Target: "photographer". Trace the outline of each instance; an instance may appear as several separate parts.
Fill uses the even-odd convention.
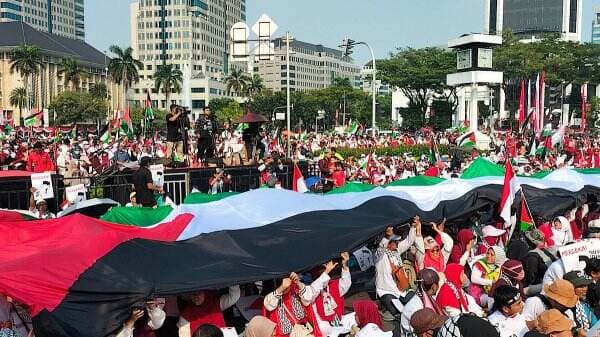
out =
[[[278,152],[273,152],[272,155],[266,155],[263,161],[259,161],[258,169],[261,173],[261,177],[260,181],[261,185],[268,185],[268,187],[273,188],[277,186],[280,182],[278,178],[278,174],[282,172],[284,167]]]
[[[249,123],[247,128],[243,131],[242,138],[244,142],[247,155],[247,161],[252,162],[255,157],[261,158],[265,151],[265,146],[261,140],[263,135],[261,135],[260,124],[256,123]],[[256,147],[256,152],[253,153],[255,145]]]
[[[185,117],[183,114],[184,110],[180,107],[174,104],[171,104],[170,109],[170,113],[166,115],[167,127],[167,158],[173,160],[175,155],[179,159],[183,158],[183,136],[181,128],[182,124],[180,119]]]
[[[208,158],[214,158],[214,141],[213,136],[217,129],[217,124],[212,115],[209,107],[205,106],[203,109],[203,114],[199,116],[195,124],[195,130],[198,137],[198,145],[197,158],[199,162],[206,164]]]
[[[209,180],[209,194],[214,194],[231,191],[231,175],[225,173],[222,168],[217,168],[215,173],[213,175]]]

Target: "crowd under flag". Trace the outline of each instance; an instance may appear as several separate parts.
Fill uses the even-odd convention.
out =
[[[505,173],[504,182],[501,199],[499,207],[500,212],[500,216],[505,222],[505,226],[508,227],[511,222],[511,211],[512,205],[514,201],[516,192],[520,189],[520,185],[518,183],[510,160],[506,160],[505,167]]]
[[[297,164],[298,163],[294,163],[293,180],[293,191],[301,193],[304,193],[308,191],[304,178]]]
[[[154,117],[154,113],[152,109],[152,105],[151,101],[150,92],[147,92],[147,97],[145,103],[145,118],[149,120],[153,120],[155,116]]]
[[[521,206],[520,217],[519,226],[521,231],[526,231],[535,226],[535,224],[532,216],[529,210],[525,196],[522,192],[521,194]]]

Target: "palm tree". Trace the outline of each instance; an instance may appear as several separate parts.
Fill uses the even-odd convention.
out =
[[[125,96],[128,89],[133,83],[137,83],[139,80],[139,76],[138,69],[143,68],[143,63],[133,57],[133,49],[130,47],[123,49],[114,45],[108,49],[116,56],[110,60],[108,67],[108,71],[114,82],[120,85],[123,84],[123,103],[125,103]]]
[[[226,87],[226,91],[229,93],[234,92],[239,93],[243,93],[247,91],[248,84],[252,79],[245,73],[240,69],[232,69],[229,75],[225,79]]]
[[[78,92],[80,82],[87,74],[77,63],[75,59],[71,58],[66,58],[62,60],[61,68],[57,73],[64,75],[64,80],[65,88],[70,82],[73,88]]]
[[[24,44],[14,50],[10,58],[10,64],[11,62],[10,71],[11,73],[18,72],[22,77],[24,85],[26,100],[25,107],[29,107],[30,102],[29,97],[29,81],[31,76],[31,82],[33,82],[33,76],[39,73],[40,68],[42,68],[43,64],[40,46]]]
[[[27,92],[25,88],[23,87],[19,87],[21,88],[16,88],[11,91],[9,99],[9,104],[10,102],[11,106],[15,106],[19,108],[19,114],[21,117],[22,113],[22,109],[26,106],[27,98]]]
[[[168,109],[169,103],[169,96],[171,92],[177,92],[181,91],[182,84],[183,80],[183,75],[182,71],[178,69],[171,64],[165,64],[158,67],[154,75],[155,89],[159,92],[162,86],[165,93],[166,103]]]
[[[263,91],[265,87],[263,81],[263,80],[260,75],[256,74],[254,74],[251,79],[247,85],[247,90],[250,97]]]

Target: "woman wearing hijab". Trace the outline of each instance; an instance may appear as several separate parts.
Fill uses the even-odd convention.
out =
[[[554,245],[562,246],[569,242],[573,241],[573,236],[571,232],[570,222],[563,216],[559,216],[553,220],[551,231],[552,231],[552,240],[554,243]]]
[[[431,222],[434,231],[440,236],[442,243],[442,248],[440,245],[435,239],[430,236],[423,238],[419,227],[416,236],[415,244],[417,251],[417,269],[422,270],[428,268],[433,269],[439,273],[443,273],[450,257],[454,243],[451,237],[440,229],[445,223],[446,219],[438,226],[436,223]]]
[[[475,236],[472,230],[468,229],[462,229],[458,232],[457,239],[457,243],[452,248],[449,260],[449,262],[459,264],[464,266],[472,255],[472,249],[475,243]]]
[[[371,300],[360,300],[353,303],[353,307],[355,314],[355,318],[357,325],[351,335],[355,337],[392,337],[394,332],[384,332],[381,317],[376,303]]]
[[[417,275],[417,287],[415,294],[405,306],[401,314],[401,324],[403,336],[411,336],[413,333],[413,328],[411,325],[411,319],[415,312],[424,308],[429,308],[439,315],[443,315],[443,312],[435,300],[435,296],[439,288],[440,279],[438,273],[432,269],[422,269]]]
[[[440,329],[436,336],[439,337],[500,337],[499,333],[495,327],[488,321],[484,319],[468,313],[464,313],[447,319]]]
[[[499,229],[492,225],[486,225],[482,230],[483,238],[483,242],[479,246],[477,252],[478,255],[486,254],[488,249],[493,246],[498,246],[502,247],[503,245],[502,241],[502,237],[506,232],[507,230]]]
[[[275,329],[277,325],[273,322],[267,318],[263,316],[256,316],[251,319],[246,327],[245,334],[246,337],[275,337]]]
[[[493,283],[497,281],[500,275],[500,267],[505,262],[506,258],[504,250],[498,246],[493,246],[487,249],[485,258],[480,259],[475,262],[472,267],[471,282],[469,289],[469,293],[475,298],[478,304],[481,304],[481,297],[485,294],[489,294]]]
[[[464,271],[464,266],[459,264],[451,263],[447,266],[445,273],[446,281],[440,288],[437,298],[437,303],[447,316],[453,317],[459,315],[464,312],[472,312],[479,316],[483,316],[483,312],[481,308],[470,295],[469,295],[462,290],[463,284],[467,283],[468,279]]]
[[[275,335],[277,337],[282,337],[291,335],[296,325],[310,325],[314,332],[315,336],[320,337],[319,327],[312,310],[307,310],[314,296],[312,288],[303,284],[296,273],[292,273],[288,278],[283,279],[281,285],[274,291],[266,295],[264,301],[264,316],[277,324]]]
[[[494,284],[490,293],[491,296],[493,296],[495,289],[501,286],[509,286],[518,289],[520,294],[521,298],[525,299],[524,289],[523,282],[525,275],[524,269],[522,264],[520,261],[511,259],[503,263],[500,271],[500,275],[498,280]]]

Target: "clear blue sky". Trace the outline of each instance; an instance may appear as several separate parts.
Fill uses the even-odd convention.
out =
[[[484,28],[484,0],[247,0],[247,23],[251,26],[261,14],[266,13],[279,25],[280,29],[277,33],[282,35],[288,29],[295,38],[312,43],[319,43],[335,48],[346,35],[355,40],[363,40],[370,43],[374,49],[377,57],[385,57],[397,47],[445,46],[448,40],[470,32],[481,32]],[[129,4],[133,0],[86,0],[86,41],[101,51],[113,44],[124,46],[130,46],[129,27]],[[590,41],[592,12],[594,6],[600,4],[600,0],[584,0],[583,29],[583,41]],[[360,62],[367,61],[370,56],[365,49],[359,46],[354,56]]]

